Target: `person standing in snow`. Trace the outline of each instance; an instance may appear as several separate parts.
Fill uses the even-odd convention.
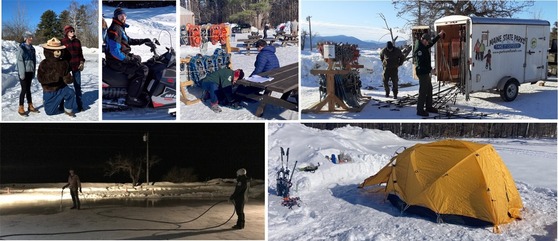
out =
[[[442,30],[435,38],[431,40],[431,36],[427,33],[423,34],[421,38],[416,45],[413,55],[415,62],[415,66],[416,73],[419,79],[419,94],[417,104],[417,115],[422,116],[429,116],[428,112],[434,113],[438,113],[437,109],[433,107],[431,75],[430,75],[432,70],[431,63],[431,58],[430,49],[440,38],[440,37],[446,33]]]
[[[36,57],[35,50],[32,44],[33,37],[31,32],[26,31],[23,36],[24,41],[20,44],[17,50],[17,65],[18,75],[21,87],[21,91],[19,97],[19,103],[18,114],[23,116],[27,114],[24,108],[24,98],[27,98],[29,112],[38,112],[38,110],[34,107],[32,102],[31,87],[32,80],[35,76],[36,64]]]
[[[242,69],[233,70],[226,68],[220,69],[208,75],[204,79],[200,80],[201,82],[201,86],[204,92],[203,100],[210,99],[210,107],[216,114],[222,111],[219,105],[219,97],[221,93],[225,97],[221,103],[223,105],[228,105],[235,109],[239,108],[238,104],[235,100],[233,94],[232,87],[236,82],[238,80],[244,78],[244,73]]]
[[[107,39],[108,51],[105,52],[107,66],[116,71],[125,73],[131,77],[128,87],[128,96],[126,101],[127,105],[143,107],[147,104],[147,94],[143,92],[144,85],[148,72],[148,67],[141,63],[141,57],[131,53],[131,45],[139,45],[151,42],[150,38],[140,39],[134,39],[129,37],[124,29],[130,26],[126,23],[127,15],[122,8],[117,8],[114,12],[112,22],[107,32]]]
[[[264,26],[263,35],[263,39],[266,39],[267,37],[267,32],[269,29],[270,28],[268,23],[265,23]]]
[[[79,198],[78,189],[79,187],[79,192],[82,193],[81,183],[78,175],[76,175],[73,169],[70,169],[69,172],[68,183],[61,189],[63,190],[67,187],[69,187],[71,196],[72,197],[73,205],[70,209],[80,209],[80,202]]]
[[[388,41],[386,48],[382,49],[380,53],[380,58],[383,64],[384,73],[383,74],[383,82],[386,95],[384,96],[389,97],[390,91],[389,84],[390,79],[392,83],[393,99],[397,99],[398,89],[398,67],[402,65],[405,60],[405,56],[404,56],[399,48],[395,47],[391,41]]]
[[[237,222],[232,228],[237,229],[243,229],[245,226],[245,221],[244,206],[248,198],[248,193],[250,184],[247,175],[246,169],[242,168],[237,171],[237,183],[234,192],[230,197],[229,200],[234,201],[235,211],[238,217]]]
[[[74,78],[73,84],[76,98],[77,108],[77,112],[80,112],[84,110],[82,101],[81,78],[81,72],[84,68],[84,64],[85,60],[83,55],[81,41],[75,36],[75,29],[70,25],[66,25],[64,28],[65,37],[61,41],[64,46],[66,46],[67,59],[69,59],[69,62],[73,78]]]

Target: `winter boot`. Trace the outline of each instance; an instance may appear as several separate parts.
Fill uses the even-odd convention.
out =
[[[33,105],[33,103],[29,102],[28,105],[28,111],[30,112],[37,113],[40,111],[36,109]]]
[[[23,105],[19,105],[18,112],[19,115],[23,116],[27,116],[26,111],[25,113],[24,107]]]
[[[76,116],[75,113],[71,112],[73,111],[67,112],[69,111],[64,111],[65,114],[73,118],[77,117]]]

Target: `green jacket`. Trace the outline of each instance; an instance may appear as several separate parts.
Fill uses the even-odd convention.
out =
[[[216,83],[218,85],[222,88],[224,88],[232,85],[233,78],[234,74],[234,71],[230,69],[224,68],[226,69],[220,69],[208,75],[203,79],[202,78],[202,83],[207,81]]]
[[[400,49],[394,46],[392,51],[390,51],[386,48],[383,49],[380,53],[380,58],[383,64],[383,67],[388,69],[393,68],[397,68],[404,63],[405,59],[405,57],[402,53]]]
[[[427,46],[423,45],[421,41],[417,39],[417,41],[413,55],[415,63],[416,68],[415,66],[416,74],[419,75],[430,74],[431,70],[432,70],[431,63],[431,55],[429,49],[430,48],[440,39],[440,35],[437,35]]]

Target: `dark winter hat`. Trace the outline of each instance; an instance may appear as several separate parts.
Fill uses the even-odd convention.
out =
[[[66,25],[64,28],[64,34],[66,35],[69,33],[67,32],[74,31],[75,33],[75,29],[70,25]]]
[[[392,49],[394,46],[392,42],[390,41],[387,42],[387,47],[388,49]]]
[[[430,41],[431,39],[431,38],[430,34],[426,33],[424,33],[421,38],[422,39],[424,39]]]
[[[118,9],[115,9],[114,13],[113,18],[118,19],[118,16],[122,14],[126,15],[125,11],[121,8],[116,8]]]
[[[238,79],[243,79],[244,75],[244,73],[242,69],[238,69],[234,71],[234,77]]]
[[[255,43],[257,49],[259,47],[263,47],[267,46],[267,42],[264,40],[261,39],[259,40]]]
[[[31,32],[27,31],[23,34],[23,39],[26,40],[28,38],[33,37],[33,34]]]

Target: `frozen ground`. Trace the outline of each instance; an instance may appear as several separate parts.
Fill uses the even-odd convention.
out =
[[[433,222],[411,214],[402,214],[385,199],[383,193],[356,188],[363,180],[379,171],[401,147],[408,147],[420,142],[429,142],[435,140],[421,141],[401,139],[389,131],[372,130],[349,126],[330,131],[313,129],[300,124],[269,124],[268,175],[268,224],[269,240],[443,240],[554,240],[558,237],[556,233],[557,217],[556,207],[557,199],[557,144],[556,139],[527,140],[523,139],[469,139],[473,141],[492,144],[502,158],[513,176],[525,207],[522,213],[524,219],[500,226],[502,234],[494,234],[491,228],[474,228],[457,225]],[[282,199],[276,195],[276,173],[281,167],[280,147],[289,148],[290,156],[289,169],[293,169],[294,162],[298,161],[297,168],[322,163],[316,173],[295,171],[291,197],[299,197],[302,201],[300,207],[294,206],[292,210],[281,205]],[[333,164],[324,157],[344,153],[352,157],[353,161],[345,164]]]
[[[242,108],[238,110],[223,108],[221,113],[215,113],[209,109],[208,103],[199,103],[191,105],[186,105],[180,101],[181,110],[180,119],[183,120],[273,120],[298,120],[298,112],[284,109],[284,108],[271,105],[267,105],[264,113],[261,118],[254,115],[259,104],[255,102],[242,102]],[[242,69],[247,76],[255,69],[254,64],[257,54],[256,50],[252,47],[250,55],[246,55],[245,47],[242,46],[243,42],[237,42],[238,39],[248,39],[248,33],[241,34],[237,32],[231,40],[231,46],[238,46],[242,52],[233,52],[231,57],[232,69]],[[298,55],[300,47],[297,45],[290,45],[283,47],[280,46],[280,41],[273,44],[276,48],[276,54],[279,60],[281,66],[298,62]],[[199,53],[211,55],[216,48],[220,48],[220,45],[213,45],[209,43],[206,51],[199,47],[181,46],[181,58],[193,56]],[[193,86],[187,89],[189,99],[199,98],[202,93],[201,87]],[[270,29],[267,36],[273,37],[274,31]],[[181,81],[186,78],[185,72],[181,76]]]
[[[458,108],[464,112],[473,112],[479,114],[487,114],[481,119],[508,119],[512,120],[557,119],[558,83],[555,76],[545,82],[540,81],[536,84],[524,84],[520,86],[518,98],[511,102],[506,102],[501,99],[499,94],[484,92],[472,93],[469,101],[465,101],[465,95],[458,94],[455,104],[448,102],[449,107]],[[301,114],[302,119],[421,119],[421,117],[416,115],[416,105],[406,106],[402,108],[397,108],[393,105],[387,105],[377,100],[391,101],[391,98],[386,98],[382,80],[382,64],[379,57],[379,50],[360,50],[361,55],[358,62],[365,67],[359,70],[363,88],[361,90],[361,94],[374,98],[364,108],[361,112],[351,113],[316,113]],[[301,73],[300,106],[301,110],[309,109],[320,101],[319,84],[319,78],[309,73],[313,69],[326,69],[327,66],[319,52],[301,51]],[[418,80],[412,79],[412,65],[411,61],[406,61],[399,69],[399,84],[406,87],[400,87],[398,97],[412,96],[418,94]],[[433,76],[433,86],[437,85]],[[434,86],[434,94],[438,89]],[[442,85],[442,89],[447,87]]]
[[[68,189],[63,194],[60,187],[65,183],[37,184],[3,184],[0,196],[0,223],[2,227],[0,239],[67,239],[71,240],[84,239],[198,239],[265,240],[265,225],[264,184],[262,180],[252,180],[249,201],[245,206],[246,228],[242,230],[231,230],[237,218],[233,213],[234,206],[226,201],[234,189],[234,179],[215,179],[204,183],[184,183],[180,184],[160,183],[148,187],[142,186],[134,188],[128,184],[82,183],[81,210],[70,210],[72,204]]]

